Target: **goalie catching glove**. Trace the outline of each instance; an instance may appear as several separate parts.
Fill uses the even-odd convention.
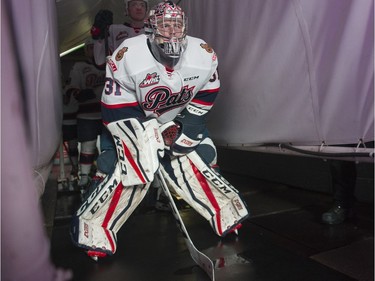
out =
[[[202,114],[196,114],[196,111],[192,110],[196,108],[191,105],[187,105],[189,106],[180,113],[174,120],[163,124],[160,128],[164,141],[166,151],[170,154],[174,156],[179,156],[184,155],[191,152],[196,149],[196,148],[207,135],[205,124],[205,112]],[[201,112],[204,110],[200,110]]]
[[[171,155],[176,156],[180,156],[188,153],[194,150],[198,146],[201,141],[201,136],[197,136],[197,139],[193,139],[184,133],[183,126],[180,122],[171,121],[162,125],[160,129],[161,129],[166,151],[170,153]]]

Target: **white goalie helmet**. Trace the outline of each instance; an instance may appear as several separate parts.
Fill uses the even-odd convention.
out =
[[[158,4],[150,10],[149,15],[145,22],[145,32],[147,35],[151,44],[152,53],[159,62],[173,68],[177,63],[186,46],[187,24],[187,19],[182,9],[177,5],[171,1],[165,1]]]

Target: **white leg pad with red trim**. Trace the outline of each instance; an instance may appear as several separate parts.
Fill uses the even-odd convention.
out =
[[[184,156],[176,157],[171,160],[171,165],[164,163],[161,168],[162,173],[172,191],[176,193],[201,215],[209,221],[215,233],[220,236],[224,236],[239,226],[241,222],[249,216],[248,208],[237,190],[226,180],[218,173],[204,162],[196,152],[192,152]]]
[[[127,186],[123,186],[121,180],[121,169],[118,164],[112,176],[105,178],[94,190],[81,206],[73,217],[71,231],[71,235],[73,242],[78,246],[90,250],[112,254],[116,252],[117,242],[116,234],[143,199],[150,187],[150,183],[143,185]]]
[[[71,231],[72,240],[78,246],[88,250],[110,254],[115,253],[117,243],[116,234],[143,199],[147,192],[159,166],[159,161],[158,157],[163,155],[164,146],[157,121],[153,119],[144,122],[131,118],[108,124],[108,128],[111,132],[116,144],[118,159],[114,173],[106,176],[102,182],[94,188],[73,217]]]

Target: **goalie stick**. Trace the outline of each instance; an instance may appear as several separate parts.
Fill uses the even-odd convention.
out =
[[[198,250],[193,243],[188,233],[184,223],[180,215],[176,205],[168,187],[163,176],[159,170],[157,173],[160,180],[162,188],[164,192],[167,196],[169,200],[170,205],[177,224],[184,237],[186,244],[192,258],[208,275],[212,281],[216,280],[215,279],[214,272],[214,267],[213,263],[210,258],[203,253]]]

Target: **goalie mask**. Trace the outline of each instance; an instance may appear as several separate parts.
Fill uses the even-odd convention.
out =
[[[145,31],[148,36],[151,46],[151,51],[156,59],[165,66],[173,68],[178,62],[181,55],[186,47],[187,19],[182,9],[171,1],[166,1],[158,4],[150,10],[149,16],[146,20],[145,25]]]

